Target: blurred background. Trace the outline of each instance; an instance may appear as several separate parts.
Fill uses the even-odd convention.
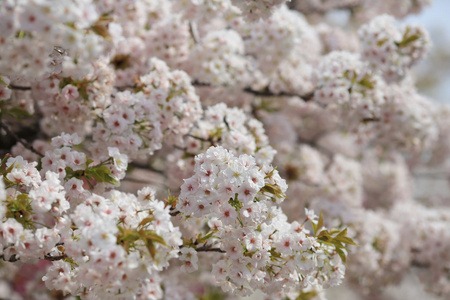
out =
[[[419,23],[424,25],[430,33],[432,40],[434,44],[431,52],[427,59],[422,62],[415,70],[419,88],[422,93],[439,102],[450,104],[450,14],[450,1],[446,0],[433,0],[432,5],[418,15],[409,16],[403,22],[412,23]]]
[[[421,94],[425,95],[437,102],[450,104],[450,0],[433,0],[432,5],[427,8],[417,15],[409,16],[401,21],[403,23],[415,23],[422,24],[429,32],[433,43],[433,47],[429,55],[422,63],[415,67],[415,74],[417,81],[417,86]],[[425,291],[419,279],[412,274],[403,281],[401,285],[389,287],[384,291],[382,295],[377,295],[372,298],[361,297],[345,286],[341,286],[329,289],[327,293],[328,300],[447,300],[442,297],[437,297]],[[448,200],[450,192],[447,185],[448,178],[442,177],[420,178],[416,183],[415,191],[418,198],[431,193],[439,194],[442,199]]]

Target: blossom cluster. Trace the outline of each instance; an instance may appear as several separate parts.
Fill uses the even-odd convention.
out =
[[[232,0],[233,4],[240,8],[244,16],[250,20],[257,20],[261,18],[267,18],[273,12],[276,7],[280,7],[281,5],[290,0],[264,0],[260,1],[246,0],[242,1],[236,0]]]
[[[64,245],[64,253],[71,258],[64,261],[56,261],[48,270],[43,279],[49,289],[61,290],[72,295],[88,294],[92,297],[104,298],[113,296],[122,299],[140,297],[145,299],[151,296],[159,299],[162,295],[158,273],[169,265],[169,260],[178,256],[178,247],[181,243],[181,234],[177,228],[173,226],[170,220],[169,209],[162,201],[155,200],[153,193],[149,188],[138,191],[138,196],[113,191],[102,196],[93,194],[75,208],[72,214],[60,222],[72,223],[76,230],[62,232],[61,240]]]
[[[370,23],[362,26],[358,31],[362,44],[362,50],[363,58],[371,63],[375,69],[380,70],[385,79],[389,81],[397,81],[403,78],[408,69],[412,67],[426,55],[430,48],[430,39],[428,34],[422,26],[405,25],[401,28],[397,28],[395,19],[391,16],[387,15],[383,15],[373,19]]]
[[[69,65],[73,64],[75,59],[80,66],[87,65],[96,59],[108,46],[102,35],[108,35],[108,30],[104,23],[106,22],[95,8],[94,4],[89,1],[74,1],[69,4],[60,2],[36,1],[6,1],[0,10],[0,15],[2,20],[1,41],[2,56],[0,58],[0,73],[11,76],[32,79],[38,78],[51,71],[52,59],[51,54],[55,46],[64,45],[64,50],[68,52],[67,61]],[[21,51],[16,51],[19,47]]]
[[[277,93],[282,91],[289,92],[296,92],[302,94],[308,93],[312,90],[311,75],[312,70],[311,62],[320,51],[321,46],[317,34],[306,21],[302,15],[297,12],[290,10],[284,6],[274,12],[269,18],[253,23],[247,23],[241,18],[232,19],[231,24],[232,28],[234,28],[244,37],[245,53],[252,56],[254,68],[261,73],[255,76],[257,80],[252,85],[259,86],[267,86],[272,92]]]
[[[382,91],[382,83],[379,77],[375,75],[365,63],[361,61],[357,55],[346,52],[332,52],[324,57],[315,73],[316,83],[315,98],[319,103],[332,104],[343,106],[343,110],[346,115],[358,114],[356,117],[358,121],[364,118],[368,118],[378,116],[380,107],[384,102]]]
[[[402,18],[410,14],[418,13],[426,7],[430,5],[432,1],[430,0],[387,0],[383,1],[371,0],[330,0],[326,1],[308,0],[303,1],[297,1],[295,4],[297,9],[306,14],[324,14],[336,10],[350,10],[355,15],[355,19],[359,21],[366,21],[383,14],[389,14],[393,15],[397,18]]]
[[[198,75],[196,79],[202,83],[207,83],[215,85],[241,85],[245,86],[249,80],[249,66],[247,60],[243,57],[244,51],[244,45],[241,36],[236,32],[232,30],[219,30],[212,31],[205,35],[200,43],[196,45],[191,54],[191,72]]]
[[[116,147],[131,158],[135,158],[143,153],[151,154],[156,150],[161,148],[162,139],[171,144],[179,142],[188,132],[193,123],[199,118],[202,110],[197,96],[187,74],[178,70],[171,72],[167,65],[162,61],[155,58],[150,61],[153,67],[150,73],[139,78],[137,85],[137,93],[126,91],[115,93],[110,106],[103,110],[93,131],[96,140],[91,146],[94,153],[102,153],[105,144]]]
[[[188,219],[202,219],[206,221],[213,234],[210,240],[228,255],[213,265],[213,273],[223,290],[248,296],[252,290],[259,289],[270,295],[282,295],[293,289],[304,288],[315,282],[321,285],[330,286],[339,284],[346,269],[334,248],[320,243],[318,238],[310,235],[308,230],[298,222],[290,223],[277,205],[283,201],[287,186],[276,170],[267,166],[258,167],[253,157],[243,154],[237,157],[222,147],[210,147],[205,154],[196,155],[195,174],[184,181],[176,208]],[[194,250],[191,250],[190,266],[196,266],[197,260]],[[314,219],[312,213],[309,218]]]
[[[120,298],[140,297],[144,299],[150,296],[158,298],[162,296],[158,273],[169,265],[169,259],[178,257],[178,247],[182,244],[181,233],[171,222],[169,209],[164,202],[155,200],[155,191],[149,187],[139,191],[137,196],[113,190],[105,191],[101,181],[110,184],[118,182],[121,175],[127,168],[127,157],[120,154],[116,148],[109,148],[110,158],[102,163],[91,166],[93,161],[87,160],[85,154],[70,149],[81,141],[77,135],[63,135],[52,140],[54,149],[46,152],[38,171],[36,162],[29,163],[20,156],[7,158],[1,165],[2,173],[0,180],[0,220],[0,243],[2,247],[2,259],[9,261],[36,262],[40,259],[50,260],[53,264],[47,270],[43,279],[48,289],[57,290],[74,295],[88,295],[95,298],[113,296]]]
[[[177,189],[182,184],[182,180],[193,175],[194,169],[194,156],[201,153],[212,145],[218,145],[222,146],[236,155],[245,154],[254,156],[257,164],[261,166],[266,165],[271,163],[276,152],[269,144],[268,138],[265,134],[262,123],[253,118],[248,118],[242,110],[237,108],[228,108],[225,104],[221,103],[207,108],[203,116],[191,130],[189,135],[184,140],[185,149],[174,151],[168,159],[171,163],[166,170],[169,180],[168,184],[170,188]]]
[[[84,136],[91,132],[93,123],[92,115],[92,111],[104,109],[111,103],[110,98],[105,96],[112,93],[114,81],[114,74],[112,68],[108,65],[106,60],[98,60],[91,65],[93,71],[86,75],[72,73],[65,71],[43,79],[34,83],[31,90],[31,96],[37,104],[39,109],[43,114],[41,121],[41,127],[44,132],[51,136],[59,135],[64,132],[76,133],[81,136]]]

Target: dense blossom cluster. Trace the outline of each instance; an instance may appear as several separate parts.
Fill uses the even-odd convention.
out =
[[[277,93],[283,91],[304,94],[312,91],[311,74],[312,70],[311,61],[321,50],[319,39],[317,34],[306,21],[302,15],[283,6],[275,12],[268,19],[253,23],[247,23],[243,18],[234,18],[230,25],[237,30],[244,38],[245,52],[253,57],[253,62],[257,80],[252,83],[256,86],[268,86],[272,92]]]
[[[244,52],[244,45],[241,36],[236,32],[232,30],[219,30],[212,31],[205,35],[201,42],[195,46],[191,56],[192,72],[198,75],[196,79],[203,83],[207,83],[215,85],[246,85],[249,79],[248,78],[249,67],[248,63],[243,56]]]
[[[420,25],[399,25],[395,19],[418,11],[431,1],[317,0],[192,0],[76,1],[4,0],[0,6],[0,295],[15,299],[108,299],[234,299],[260,292],[265,299],[325,300],[325,289],[343,283],[361,295],[380,296],[386,286],[397,284],[415,271],[429,292],[450,296],[449,236],[450,214],[446,200],[418,196],[414,189],[421,172],[448,176],[450,147],[449,124],[450,107],[432,102],[417,90],[412,69],[428,54],[431,43],[427,33]],[[336,9],[349,12],[340,27],[330,22]]]
[[[287,185],[275,169],[258,167],[252,157],[244,154],[237,157],[222,147],[211,147],[205,153],[196,157],[194,176],[187,178],[181,188],[177,209],[187,218],[204,218],[217,240],[218,247],[228,255],[213,265],[213,274],[224,290],[249,296],[251,289],[260,289],[266,293],[283,295],[292,289],[306,287],[315,282],[321,285],[336,285],[341,281],[345,268],[334,248],[319,243],[318,239],[309,235],[309,231],[297,222],[289,223],[286,217],[276,205],[283,201]],[[196,255],[192,253],[191,265],[196,265]]]
[[[76,295],[88,295],[95,298],[113,295],[123,298],[140,296],[145,299],[149,295],[156,297],[162,293],[158,280],[158,273],[168,266],[170,259],[178,256],[178,248],[181,243],[181,231],[172,225],[169,209],[163,202],[155,200],[155,191],[147,187],[139,191],[137,196],[116,191],[103,192],[102,179],[108,185],[119,181],[127,168],[127,156],[120,154],[116,148],[109,148],[110,158],[99,164],[89,166],[94,162],[88,160],[85,154],[73,150],[71,148],[82,141],[75,135],[63,135],[52,140],[53,150],[47,151],[43,159],[40,173],[36,168],[37,162],[29,163],[20,156],[8,158],[4,164],[1,180],[1,199],[4,204],[1,208],[0,242],[2,246],[2,257],[6,260],[19,260],[25,262],[35,262],[40,259],[54,261],[43,278],[48,288]]]
[[[250,20],[257,20],[261,18],[266,18],[270,16],[276,8],[282,6],[280,5],[290,0],[263,0],[259,1],[249,0],[239,1],[241,0],[231,0],[234,5],[241,9],[243,15]]]
[[[296,1],[295,4],[296,8],[305,13],[320,14],[332,11],[335,9],[350,9],[355,15],[355,19],[364,21],[369,20],[379,15],[388,13],[393,15],[398,18],[402,18],[410,14],[419,12],[425,7],[429,5],[432,1],[430,0],[387,0],[383,1],[371,0],[329,0],[325,1],[315,0],[307,0],[303,1]]]
[[[170,163],[166,172],[169,178],[168,184],[170,188],[178,188],[182,183],[185,178],[192,176],[194,169],[194,156],[202,152],[210,146],[218,144],[224,147],[236,155],[245,154],[252,155],[259,166],[267,165],[271,163],[275,154],[274,150],[269,144],[268,138],[265,134],[262,123],[257,120],[252,118],[248,118],[242,110],[237,108],[228,108],[225,104],[221,103],[210,107],[205,111],[204,116],[191,130],[189,135],[185,139],[184,144],[186,145],[185,149],[174,151],[168,159]]]
[[[323,58],[315,73],[316,82],[315,98],[320,103],[342,106],[343,114],[348,118],[356,118],[357,122],[365,118],[370,118],[379,115],[380,106],[384,103],[382,91],[383,87],[380,78],[373,74],[366,64],[360,60],[357,55],[346,52],[332,52]]]
[[[424,57],[430,48],[430,39],[423,27],[407,25],[402,28],[397,28],[395,19],[391,16],[385,14],[374,19],[369,23],[361,27],[358,32],[362,42],[362,47],[363,58],[371,63],[375,69],[379,69],[388,81],[397,81],[405,76],[406,70],[414,65]]]
[[[68,4],[60,2],[36,1],[6,1],[2,6],[0,12],[3,26],[1,35],[2,53],[0,60],[0,72],[9,76],[31,79],[37,79],[51,70],[52,58],[49,54],[43,57],[43,53],[50,54],[55,46],[64,45],[64,50],[69,54],[67,64],[73,64],[74,59],[81,65],[88,64],[96,59],[108,45],[97,33],[102,25],[101,14],[90,1],[75,1]],[[86,71],[81,68],[78,72]],[[16,49],[21,49],[20,53]],[[104,34],[108,34],[107,30]]]
[[[67,132],[76,133],[83,137],[92,130],[92,119],[91,110],[101,110],[106,108],[110,103],[110,98],[105,96],[112,93],[114,78],[113,70],[105,60],[100,60],[92,64],[93,71],[85,76],[78,77],[77,75],[64,72],[54,76],[45,78],[32,86],[31,95],[38,104],[39,110],[43,112],[43,117],[41,120],[41,127],[48,135],[52,136]]]
[[[164,62],[153,58],[151,62],[152,68],[150,73],[137,79],[137,93],[132,93],[128,91],[114,93],[111,105],[102,111],[93,133],[95,137],[93,148],[95,153],[102,153],[105,144],[117,147],[123,153],[127,154],[130,158],[134,158],[143,152],[151,154],[156,150],[161,148],[162,139],[172,144],[180,141],[188,132],[193,123],[199,118],[202,111],[199,100],[190,81],[189,77],[185,72],[176,70],[172,72]]]

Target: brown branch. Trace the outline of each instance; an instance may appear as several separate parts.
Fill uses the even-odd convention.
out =
[[[149,170],[156,173],[160,174],[164,174],[164,171],[162,170],[156,169],[150,164],[140,164],[134,161],[129,164],[130,168],[131,167],[142,169]]]
[[[200,137],[195,136],[190,134],[187,134],[187,136],[193,138],[204,142],[208,142],[212,144],[214,144],[214,142],[211,138],[207,139]]]
[[[380,118],[373,117],[371,118],[364,118],[360,121],[364,123],[377,122],[381,121]]]
[[[270,92],[267,88],[263,90],[255,90],[250,87],[245,87],[242,91],[247,93],[262,97],[299,97],[306,102],[311,101],[314,96],[314,91],[308,93],[303,95],[299,94],[284,92],[276,93]],[[195,79],[192,83],[193,86],[204,87],[215,87],[208,83],[200,82]],[[126,86],[115,86],[116,90],[122,91],[128,89],[136,89],[137,85],[128,85]],[[9,86],[12,88],[18,90],[29,90],[32,88],[28,87],[14,86]]]
[[[174,148],[179,150],[186,151],[187,151],[187,147],[182,147],[175,145],[173,145]]]
[[[355,1],[349,1],[346,3],[337,3],[329,5],[323,4],[324,3],[316,4],[307,4],[303,3],[299,5],[295,5],[295,9],[300,12],[306,15],[311,14],[324,14],[332,10],[348,10],[352,13],[361,6],[362,5],[358,3],[358,1],[353,0]]]
[[[424,269],[430,268],[431,265],[428,263],[424,263],[413,260],[411,263],[412,266],[417,268]]]
[[[423,178],[437,180],[448,180],[449,174],[448,172],[442,171],[438,171],[432,172],[434,171],[429,172],[424,171],[420,172],[414,172],[412,173],[413,177]]]
[[[135,85],[128,85],[126,86],[115,86],[116,89],[120,91],[123,91],[127,89],[135,89],[138,87]]]
[[[194,249],[198,252],[214,252],[225,253],[227,252],[219,248],[213,248],[212,245],[206,245],[206,244],[202,246]]]
[[[53,261],[63,260],[63,259],[67,258],[67,255],[63,254],[64,255],[54,256],[49,255],[51,254],[46,254],[42,260]],[[9,259],[5,259],[4,254],[0,255],[0,259],[1,259],[8,262],[16,262],[20,260],[20,257],[17,256],[17,254],[14,254],[9,257]]]
[[[16,135],[13,131],[10,130],[8,126],[4,123],[0,121],[0,128],[4,129],[8,135],[12,136],[15,140],[21,144],[27,149],[41,157],[45,156],[44,155],[38,151],[30,144],[25,140]]]
[[[196,24],[191,21],[189,23],[189,30],[195,44],[198,44],[199,42],[199,36]]]
[[[8,262],[16,262],[20,260],[20,258],[18,258],[16,254],[11,255],[9,259],[5,259],[4,255],[2,255],[4,254],[0,255],[0,259],[1,259]]]
[[[175,216],[181,213],[182,212],[175,210],[172,206],[170,209],[170,213],[168,213],[172,216]]]
[[[242,90],[247,93],[262,97],[299,97],[302,99],[306,102],[307,102],[312,100],[314,96],[314,91],[311,92],[303,95],[293,93],[283,92],[278,93],[274,93],[268,90],[267,88],[263,90],[255,90],[250,87],[246,87]],[[211,84],[194,80],[192,83],[192,85],[200,87],[213,87]]]
[[[194,249],[198,252],[214,252],[225,253],[227,252],[219,248],[213,247],[212,246],[214,245],[203,244],[205,245],[195,248]],[[185,246],[185,245],[181,245],[180,248],[186,247]],[[195,245],[197,245],[197,239],[194,244]]]
[[[44,260],[50,261],[54,261],[63,260],[63,259],[67,258],[67,255],[64,254],[64,255],[55,256],[51,256],[47,254],[47,255],[44,256]]]
[[[303,95],[292,93],[283,92],[279,93],[275,93],[271,92],[267,89],[261,91],[252,89],[248,87],[243,89],[244,92],[252,94],[256,96],[267,97],[299,97],[305,101],[306,102],[313,100],[314,92],[311,92]]]
[[[24,86],[20,86],[9,84],[11,85],[8,85],[9,88],[13,90],[27,91],[32,89],[30,88],[32,87]]]

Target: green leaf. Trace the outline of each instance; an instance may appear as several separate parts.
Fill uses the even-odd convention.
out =
[[[109,168],[106,166],[97,166],[99,167],[94,167],[85,171],[89,174],[93,174],[92,175],[96,181],[100,182],[104,182],[109,183],[114,185],[118,185],[118,181],[113,177],[111,176],[111,172]]]
[[[216,231],[211,231],[209,232],[204,236],[199,239],[198,238],[198,243],[201,243],[199,244],[206,242],[209,238],[213,237],[213,236]]]
[[[316,224],[313,222],[311,222],[311,225],[314,231],[314,233],[317,233],[317,229],[318,229]]]
[[[273,261],[279,260],[281,257],[281,253],[277,252],[275,248],[271,248],[270,252],[269,250],[270,255],[270,259]]]
[[[0,76],[0,83],[8,87],[9,89],[9,85],[3,80],[3,76],[1,74]]]
[[[24,109],[23,109],[16,107],[12,107],[14,108],[5,109],[1,112],[11,116],[16,119],[20,119],[26,117],[30,117],[31,115],[29,112]]]
[[[146,218],[145,218],[139,223],[138,227],[144,227],[149,223],[155,220],[155,218],[153,217],[148,217]]]
[[[401,48],[404,47],[408,46],[408,44],[409,44],[419,39],[420,39],[420,35],[416,34],[413,35],[402,38],[404,39],[399,43],[396,45]]]
[[[269,193],[273,195],[278,198],[284,198],[285,196],[278,185],[271,184],[267,182],[263,188],[259,191],[265,193],[263,192]]]
[[[320,230],[323,226],[323,218],[322,213],[320,213],[319,218],[317,225],[317,230]],[[316,233],[317,235],[317,232]]]
[[[337,238],[342,236],[346,236],[347,232],[347,228],[346,228],[340,232],[336,237]]]
[[[351,238],[347,237],[338,237],[340,238],[335,238],[338,240],[342,242],[342,243],[358,246]]]
[[[148,239],[161,244],[167,246],[167,245],[164,239],[154,231],[152,230],[146,230],[142,229],[138,231],[138,234],[144,239]]]
[[[358,82],[358,84],[367,88],[368,89],[373,89],[375,88],[375,84],[373,80],[371,80],[371,76],[370,75],[366,75],[363,79]]]
[[[164,239],[153,231],[149,230],[144,230],[142,229],[138,231],[138,233],[144,242],[149,253],[153,259],[155,259],[154,258],[156,254],[156,249],[154,243],[159,243],[163,245],[168,246],[167,245]]]
[[[235,197],[234,199],[232,198],[229,199],[228,203],[234,208],[238,211],[243,207],[242,203],[238,200],[238,193],[235,193]]]
[[[272,177],[274,173],[277,168],[277,167],[273,168],[265,177],[265,179],[270,178]]]
[[[297,296],[295,300],[308,300],[312,299],[317,296],[317,292],[315,291],[310,291],[306,292],[300,292],[298,296]]]
[[[152,240],[148,239],[144,239],[145,244],[150,255],[151,255],[151,256],[153,260],[156,254],[156,250]]]
[[[90,164],[94,162],[95,161],[91,159],[87,159],[86,164],[86,165],[88,168]]]
[[[337,252],[341,259],[344,263],[345,265],[346,263],[346,255],[344,251],[340,248],[336,248],[336,252]]]

